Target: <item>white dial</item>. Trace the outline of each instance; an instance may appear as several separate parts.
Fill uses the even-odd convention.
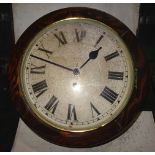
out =
[[[93,20],[81,18],[72,18],[60,21],[50,25],[40,32],[32,41],[26,50],[23,59],[21,67],[21,91],[23,91],[25,95],[25,99],[29,107],[34,111],[37,116],[50,125],[63,130],[72,131],[81,131],[93,130],[110,122],[123,110],[131,94],[133,87],[133,82],[134,76],[132,60],[127,48],[115,31],[102,23]]]

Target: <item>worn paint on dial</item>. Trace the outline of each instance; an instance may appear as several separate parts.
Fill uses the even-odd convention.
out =
[[[125,45],[116,32],[107,26],[94,20],[82,19],[74,19],[65,20],[52,24],[40,32],[33,40],[26,50],[21,67],[21,71],[22,91],[24,92],[26,101],[29,106],[42,120],[50,125],[63,130],[74,131],[81,131],[93,130],[110,122],[118,115],[125,106],[131,94],[133,86],[133,79],[134,75],[131,57]]]

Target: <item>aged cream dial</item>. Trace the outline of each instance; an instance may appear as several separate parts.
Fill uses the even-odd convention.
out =
[[[82,132],[96,129],[108,123],[118,116],[128,102],[133,88],[134,74],[132,60],[127,48],[124,43],[114,30],[100,22],[91,19],[79,18],[70,18],[52,24],[45,28],[39,33],[35,37],[28,46],[23,57],[20,69],[21,92],[23,92],[25,100],[32,111],[43,121],[53,127],[63,130],[75,132],[75,131]]]

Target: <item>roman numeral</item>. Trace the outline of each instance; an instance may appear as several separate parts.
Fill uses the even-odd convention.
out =
[[[117,99],[118,95],[118,94],[114,92],[114,91],[107,87],[106,86],[100,95],[110,102],[111,103],[113,104],[116,99]]]
[[[53,54],[53,52],[48,50],[44,48],[40,48],[39,46],[38,50],[45,52],[48,54]]]
[[[68,109],[67,121],[68,120],[73,120],[77,121],[77,117],[76,113],[75,106],[71,104],[69,104]]]
[[[36,96],[37,98],[41,95],[46,91],[47,91],[47,85],[45,80],[41,81],[37,83],[32,85],[32,88],[35,94],[38,94]]]
[[[91,109],[92,115],[92,117],[95,117],[96,114],[97,116],[101,114],[94,105],[90,102]],[[95,114],[94,115],[94,113],[95,113]]]
[[[33,64],[31,65],[36,67],[32,67],[30,73],[35,74],[45,74],[45,69],[46,65],[41,66],[37,66]]]
[[[50,51],[46,49],[45,49],[43,45],[40,45],[43,47],[39,47],[38,50],[46,53],[46,54],[49,59],[50,56],[49,57],[49,53],[50,55],[54,53],[52,52],[54,51]],[[38,45],[37,44],[37,46],[38,46]]]
[[[46,108],[49,112],[50,110],[52,114],[54,114],[59,102],[57,98],[56,96],[55,98],[54,94],[45,106],[45,110]]]
[[[59,34],[54,34],[54,35],[59,42],[59,46],[62,44],[63,45],[67,44],[67,41],[65,37],[63,32],[61,31],[60,30]]]
[[[84,30],[83,30],[79,32],[76,28],[75,31],[77,42],[79,42],[83,40],[83,39],[86,35],[86,31]]]
[[[108,61],[118,56],[119,56],[119,54],[117,50],[116,52],[114,52],[104,57],[106,61]]]
[[[94,47],[95,47],[99,44],[102,39],[103,39],[104,35],[101,35],[96,42]]]
[[[124,73],[122,72],[115,72],[109,71],[108,74],[108,79],[119,80],[123,80],[123,77]]]

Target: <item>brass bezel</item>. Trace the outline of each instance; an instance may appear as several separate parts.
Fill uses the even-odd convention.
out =
[[[129,51],[124,42],[118,34],[117,32],[107,25],[96,20],[88,18],[76,17],[72,18],[68,18],[61,20],[55,22],[49,25],[39,32],[32,40],[25,50],[23,57],[21,60],[21,65],[19,66],[20,80],[19,85],[20,83],[20,91],[21,91],[23,95],[23,99],[27,105],[30,111],[32,111],[32,113],[34,113],[37,119],[41,119],[42,121],[45,125],[48,124],[48,125],[58,129],[60,130],[72,132],[86,132],[98,129],[98,128],[103,127],[115,119],[121,112],[127,104],[131,96],[134,84],[134,71],[133,62]],[[26,90],[25,89],[25,83],[22,79],[25,71],[24,69],[24,65],[26,61],[30,55],[30,50],[38,38],[39,38],[52,27],[53,27],[56,25],[66,22],[71,22],[74,20],[79,20],[83,22],[95,24],[100,26],[101,28],[101,24],[105,28],[111,33],[113,33],[123,48],[125,52],[125,54],[128,58],[128,66],[130,69],[129,68],[128,73],[130,76],[130,80],[129,77],[128,76],[129,84],[128,82],[129,87],[125,97],[123,97],[123,103],[119,102],[122,106],[116,111],[115,109],[115,113],[106,121],[97,125],[92,128],[89,128],[91,127],[81,130],[76,130],[64,128],[60,126],[50,123],[49,119],[45,117],[37,111],[29,97],[29,96]]]

